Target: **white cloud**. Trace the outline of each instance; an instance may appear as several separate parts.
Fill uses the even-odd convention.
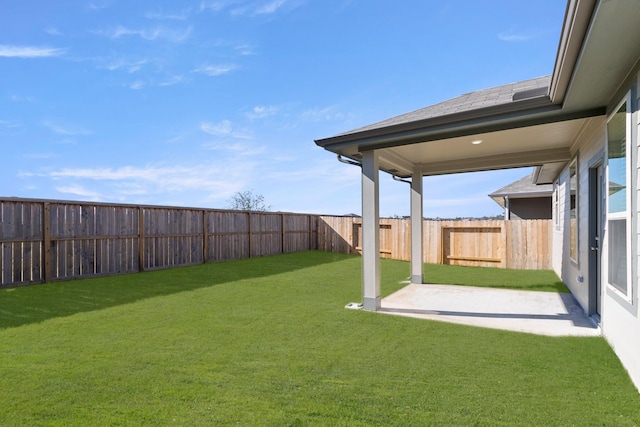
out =
[[[246,56],[253,55],[255,54],[255,50],[253,46],[246,44],[243,44],[235,46],[235,49],[238,54],[242,56]]]
[[[218,12],[224,9],[232,3],[228,1],[220,1],[206,2],[202,1],[200,5],[200,12],[202,12],[206,10],[209,10],[214,12]]]
[[[91,200],[96,201],[102,199],[101,195],[95,191],[89,190],[80,185],[76,184],[73,184],[65,186],[60,186],[55,188],[58,192],[66,194],[72,194],[75,196],[79,196]]]
[[[13,102],[33,102],[34,100],[34,98],[32,97],[28,97],[16,95],[12,95],[9,99]]]
[[[159,86],[170,86],[181,83],[183,80],[184,82],[184,77],[180,75],[173,75],[168,77],[163,81],[159,83]]]
[[[202,122],[200,125],[200,129],[204,132],[208,134],[220,137],[231,137],[241,139],[251,139],[251,136],[249,132],[245,130],[236,130],[229,120],[224,120],[218,123]]]
[[[253,165],[249,163],[240,165],[225,165],[219,168],[212,164],[189,166],[148,166],[144,167],[128,166],[115,169],[109,168],[68,168],[52,171],[46,171],[38,173],[30,172],[23,172],[18,176],[25,177],[41,177],[58,181],[65,181],[56,187],[57,191],[84,197],[89,197],[95,200],[124,200],[127,196],[136,195],[139,201],[141,195],[166,195],[170,194],[179,195],[183,192],[192,191],[213,198],[225,198],[242,189],[246,184],[246,178]],[[82,185],[83,179],[96,182],[86,186]]]
[[[45,47],[27,46],[0,45],[0,57],[34,58],[53,57],[59,56],[65,54],[65,49]]]
[[[112,1],[108,0],[97,0],[95,1],[89,2],[88,7],[93,10],[99,10],[104,9],[110,7]]]
[[[147,86],[146,82],[142,80],[137,80],[135,81],[130,83],[126,85],[129,88],[133,90],[140,90]]]
[[[290,10],[298,6],[302,1],[291,2],[290,0],[271,0],[267,1],[261,0],[219,0],[210,2],[201,2],[199,12],[205,11],[220,12],[226,10],[232,15],[237,16],[247,16],[270,15],[282,10],[285,6]]]
[[[117,39],[128,36],[138,36],[149,41],[163,40],[173,43],[179,43],[188,39],[192,31],[192,27],[190,26],[185,29],[177,30],[159,26],[151,28],[135,29],[128,28],[124,26],[120,25],[112,29],[101,31],[97,31],[96,33],[112,39]]]
[[[48,120],[43,123],[45,127],[49,128],[53,132],[60,135],[66,135],[70,136],[81,135],[89,135],[93,133],[91,131],[78,126],[62,125],[58,123]]]
[[[202,144],[202,148],[206,150],[219,151],[225,151],[231,154],[245,158],[250,156],[263,155],[267,151],[265,146],[258,146],[251,144],[237,142],[233,143],[223,142],[213,142],[209,143]]]
[[[48,159],[56,157],[56,155],[52,153],[32,153],[30,154],[25,154],[24,156],[25,158],[36,159]]]
[[[252,120],[264,118],[277,114],[278,108],[274,106],[255,106],[251,111],[246,114],[248,118],[252,119]]]
[[[349,116],[336,110],[338,109],[333,106],[329,106],[329,107],[310,109],[305,110],[302,114],[303,119],[313,121],[325,121],[344,120]]]
[[[218,76],[226,74],[238,68],[238,66],[234,64],[219,64],[215,65],[205,65],[197,68],[192,71],[194,72],[203,73],[209,76]]]
[[[156,12],[149,12],[145,14],[145,17],[149,19],[166,20],[178,20],[183,21],[188,19],[190,13],[190,9],[185,9],[180,12],[171,14],[172,13],[165,13],[161,10]]]
[[[45,32],[50,35],[59,36],[63,35],[63,34],[59,29],[55,27],[49,26],[44,29]]]
[[[205,122],[201,123],[200,129],[207,133],[218,136],[226,136],[231,134],[232,126],[230,120],[225,120],[216,124]]]
[[[5,120],[0,120],[0,127],[7,128],[15,128],[20,127],[22,126],[18,123]]]
[[[123,70],[129,73],[134,73],[142,69],[142,66],[148,63],[148,61],[145,57],[145,59],[134,60],[130,61],[123,59],[118,59],[114,60],[108,64],[105,68],[110,71],[114,71]]]
[[[512,30],[504,32],[498,34],[498,39],[503,41],[510,42],[519,42],[528,41],[533,39],[537,36],[535,34],[527,32],[519,32]]]
[[[270,14],[274,13],[285,4],[285,0],[274,0],[270,2],[258,7],[255,12],[256,15],[263,14]]]

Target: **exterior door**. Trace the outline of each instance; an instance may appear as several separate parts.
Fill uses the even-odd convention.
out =
[[[598,163],[589,169],[589,249],[589,314],[593,316],[599,321],[601,310],[601,251],[602,221],[603,193],[603,182],[602,163]]]

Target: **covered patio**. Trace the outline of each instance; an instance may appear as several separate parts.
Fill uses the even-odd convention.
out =
[[[423,256],[422,226],[423,210],[423,177],[427,176],[520,167],[536,167],[533,180],[537,184],[547,184],[552,182],[571,159],[571,146],[593,117],[604,114],[604,108],[567,109],[552,99],[553,84],[558,84],[551,75],[466,94],[444,102],[340,135],[315,141],[318,145],[337,154],[339,159],[362,167],[363,309],[375,311],[383,308],[380,295],[379,172],[383,171],[403,180],[410,179],[411,255],[411,284],[424,283],[422,264]]]

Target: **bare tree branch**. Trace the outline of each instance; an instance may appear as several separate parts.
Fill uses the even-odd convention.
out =
[[[236,192],[231,198],[229,202],[230,209],[236,210],[253,211],[269,211],[272,207],[265,205],[264,200],[264,196],[259,194],[255,194],[250,190],[242,192]]]

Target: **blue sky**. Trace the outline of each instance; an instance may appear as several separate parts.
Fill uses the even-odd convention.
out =
[[[360,169],[339,163],[334,155],[316,146],[314,141],[474,91],[552,73],[565,6],[562,0],[411,1],[371,0],[135,0],[23,0],[0,4],[0,196],[221,208],[226,208],[234,192],[249,190],[262,195],[273,210],[335,214],[360,213]],[[425,217],[494,216],[502,210],[486,195],[529,173],[527,169],[425,178]],[[381,174],[381,216],[409,214],[408,186]]]

